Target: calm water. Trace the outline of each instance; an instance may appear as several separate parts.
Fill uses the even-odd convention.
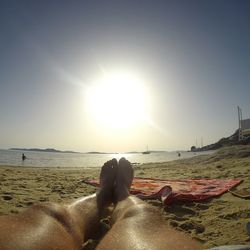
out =
[[[126,157],[130,162],[135,163],[163,162],[169,161],[182,158],[187,158],[195,156],[195,154],[190,152],[181,152],[181,157],[178,157],[177,152],[169,152],[153,153],[145,155],[143,154],[100,154],[68,153],[57,153],[39,152],[25,151],[24,153],[27,157],[26,161],[22,161],[22,151],[4,150],[0,150],[0,165],[26,166],[41,167],[83,167],[87,168],[94,167],[99,167],[105,162],[113,158],[117,158]],[[212,153],[211,151],[209,152],[196,153],[196,155]]]

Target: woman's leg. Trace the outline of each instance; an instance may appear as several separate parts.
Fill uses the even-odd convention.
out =
[[[1,216],[0,219],[0,246],[1,250],[47,250],[51,249],[70,250],[80,250],[84,241],[87,240],[90,235],[98,230],[100,216],[105,206],[110,204],[112,197],[113,185],[117,169],[117,162],[115,159],[104,164],[101,171],[100,178],[101,187],[99,193],[83,198],[81,198],[68,205],[62,205],[51,203],[42,203],[33,206],[22,213],[17,215]]]
[[[123,158],[119,163],[115,189],[114,194],[116,205],[113,215],[114,224],[110,230],[101,241],[97,248],[98,249],[127,249],[131,250],[136,249],[165,249],[163,250],[172,249],[170,250],[179,249],[188,249],[192,250],[201,249],[201,246],[195,241],[183,234],[169,227],[167,227],[158,211],[154,208],[141,200],[135,197],[129,195],[129,190],[133,177],[133,171],[130,163]]]

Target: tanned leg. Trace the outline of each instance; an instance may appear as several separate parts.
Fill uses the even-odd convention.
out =
[[[119,163],[114,194],[116,206],[113,213],[113,225],[109,232],[106,234],[97,247],[98,250],[108,249],[131,250],[138,249],[173,250],[177,249],[181,250],[186,249],[191,250],[202,249],[200,245],[187,236],[167,226],[159,213],[156,209],[137,198],[129,195],[129,190],[133,177],[133,171],[130,163],[122,157]]]
[[[83,198],[81,198],[68,205],[62,205],[51,203],[42,203],[33,206],[20,214],[16,215],[0,216],[0,249],[3,250],[81,250],[83,242],[87,240],[90,235],[98,230],[100,216],[105,206],[110,204],[112,197],[113,185],[117,169],[117,161],[114,159],[104,164],[100,176],[101,187],[99,193]]]

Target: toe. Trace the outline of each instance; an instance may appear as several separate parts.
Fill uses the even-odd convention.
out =
[[[113,158],[111,161],[113,168],[117,168],[118,164],[118,163],[117,159]]]
[[[111,159],[113,160],[110,160],[105,163],[104,164],[101,170],[100,177],[100,182],[101,186],[112,186],[114,182],[117,170],[118,164],[116,159]]]

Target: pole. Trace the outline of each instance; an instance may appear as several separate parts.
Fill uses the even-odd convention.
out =
[[[240,142],[241,138],[241,127],[242,113],[241,109],[238,105],[237,107],[238,111],[238,115],[239,129],[238,139]]]

